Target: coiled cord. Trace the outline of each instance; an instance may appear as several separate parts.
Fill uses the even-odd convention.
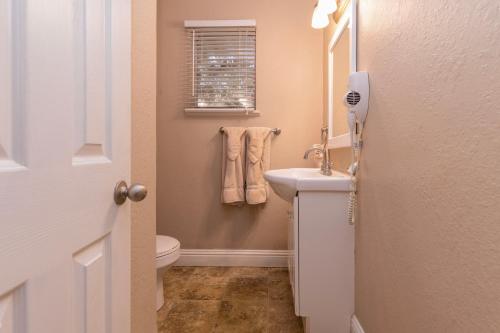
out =
[[[354,225],[355,223],[355,213],[357,205],[357,196],[356,191],[351,191],[350,194],[349,198],[348,211],[348,220],[350,225]]]
[[[356,218],[357,200],[357,186],[356,179],[354,175],[355,173],[354,169],[358,168],[357,167],[356,161],[351,167],[351,186],[349,195],[348,210],[348,220],[349,224],[354,225],[355,223]]]
[[[352,155],[352,163],[350,169],[351,183],[351,187],[349,196],[348,211],[348,221],[350,225],[354,225],[356,220],[357,198],[357,181],[355,176],[359,165],[360,155],[362,143],[361,138],[362,133],[363,129],[363,124],[358,123],[359,127],[358,126],[359,132],[355,134],[355,131],[351,131]]]

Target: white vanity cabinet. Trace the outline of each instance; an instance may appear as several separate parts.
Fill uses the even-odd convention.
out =
[[[354,226],[348,223],[347,210],[349,198],[349,192],[343,191],[299,191],[289,210],[288,239],[290,257],[288,262],[289,266],[290,282],[292,286],[296,314],[305,318],[305,328],[307,333],[348,333],[350,329],[350,323],[351,317],[354,312]]]
[[[354,312],[354,226],[348,223],[348,210],[349,196],[352,180],[350,176],[337,171],[328,176],[321,174],[320,169],[308,168],[266,170],[264,176],[276,194],[290,203],[288,229],[289,263],[290,280],[294,296],[295,313],[305,318],[305,333],[349,333],[351,316]]]

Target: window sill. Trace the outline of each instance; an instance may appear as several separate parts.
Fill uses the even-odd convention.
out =
[[[193,115],[200,116],[198,115],[209,116],[218,116],[222,115],[231,116],[246,116],[251,117],[260,116],[260,112],[256,110],[238,109],[223,109],[225,108],[217,109],[205,109],[189,108],[184,110],[186,115]]]

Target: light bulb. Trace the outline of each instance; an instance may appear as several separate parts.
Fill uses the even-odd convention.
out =
[[[337,9],[337,5],[336,0],[319,0],[318,4],[317,6],[322,13],[327,15],[330,14],[334,13]]]
[[[316,6],[313,13],[312,20],[312,24],[311,24],[314,29],[321,29],[326,27],[329,23],[329,18],[327,14],[325,14],[321,11],[320,11],[318,6]]]

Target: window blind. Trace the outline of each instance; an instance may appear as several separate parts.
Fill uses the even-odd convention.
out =
[[[256,104],[256,26],[214,26],[186,26],[186,86],[185,107],[186,111],[247,111],[255,110]]]

